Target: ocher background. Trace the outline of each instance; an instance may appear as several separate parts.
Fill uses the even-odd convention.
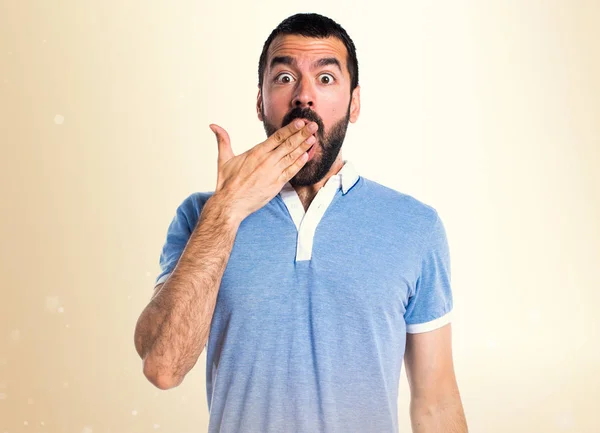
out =
[[[437,208],[445,224],[451,250],[455,306],[453,333],[455,366],[470,431],[489,433],[599,433],[600,174],[600,5],[594,1],[426,1],[301,3],[278,2],[40,1],[0,0],[0,114],[1,170],[0,433],[35,432],[115,433],[160,431],[177,433],[206,432],[205,352],[179,388],[161,392],[146,380],[132,340],[137,318],[148,302],[159,270],[158,259],[175,208],[192,192],[215,189],[217,145],[208,123],[218,123],[229,131],[235,152],[241,153],[264,139],[264,131],[255,114],[258,58],[265,38],[282,19],[296,12],[315,11],[341,22],[357,44],[362,90],[362,115],[349,129],[343,152],[364,176],[411,195]],[[401,378],[399,408],[402,432],[409,432],[409,392],[404,373]]]

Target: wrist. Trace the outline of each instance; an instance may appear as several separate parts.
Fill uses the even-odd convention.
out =
[[[213,194],[207,201],[205,205],[212,217],[216,219],[219,223],[224,223],[229,227],[237,229],[241,223],[245,218],[245,216],[236,211],[230,199],[225,196],[223,192],[219,191]]]

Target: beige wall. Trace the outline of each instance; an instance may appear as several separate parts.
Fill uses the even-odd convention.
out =
[[[1,163],[0,433],[33,432],[118,433],[157,431],[180,433],[206,431],[205,353],[180,387],[162,392],[146,381],[132,340],[136,321],[151,295],[166,230],[178,204],[191,192],[215,189],[217,144],[207,124],[215,122],[229,130],[235,152],[242,152],[265,138],[255,112],[257,59],[271,29],[289,14],[310,10],[331,16],[346,28],[358,47],[363,114],[350,128],[342,153],[366,176],[435,206],[446,225],[451,251],[455,309],[453,332],[455,366],[471,432],[506,433],[599,432],[600,174],[600,4],[596,1],[519,1],[397,2],[349,2],[302,4],[275,1],[212,5],[201,2],[0,0],[0,123]],[[399,411],[403,433],[409,431],[407,382],[403,373]]]

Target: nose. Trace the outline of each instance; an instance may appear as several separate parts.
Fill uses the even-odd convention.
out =
[[[299,80],[295,90],[294,96],[292,100],[292,108],[297,108],[295,107],[304,108],[309,107],[314,110],[314,88],[309,79],[305,77]]]

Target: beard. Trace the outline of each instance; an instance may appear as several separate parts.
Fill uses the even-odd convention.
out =
[[[288,181],[293,186],[308,186],[316,184],[324,178],[331,168],[339,153],[345,137],[350,116],[350,102],[346,114],[341,120],[340,120],[333,125],[328,133],[324,129],[323,121],[319,115],[311,109],[296,107],[286,114],[282,121],[282,125],[278,127],[268,122],[261,107],[264,128],[268,138],[279,129],[287,125],[297,118],[302,118],[317,123],[319,130],[314,134],[317,140],[312,146],[320,146],[321,150],[320,154],[316,152],[311,160],[306,162],[296,175]]]

